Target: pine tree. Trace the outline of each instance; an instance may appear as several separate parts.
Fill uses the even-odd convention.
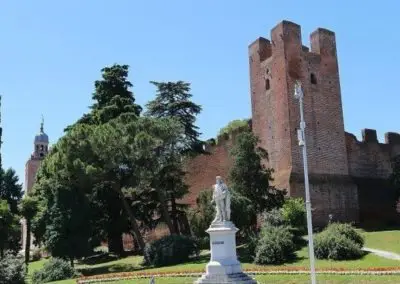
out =
[[[199,127],[195,125],[196,117],[201,111],[202,107],[191,100],[192,96],[191,92],[190,83],[181,81],[173,82],[157,82],[151,81],[150,83],[157,87],[157,91],[156,98],[148,103],[146,106],[147,110],[146,115],[158,118],[174,118],[181,124],[184,129],[184,142],[179,147],[182,152],[199,152],[202,148],[198,146],[202,143],[199,139],[201,134],[199,131]]]

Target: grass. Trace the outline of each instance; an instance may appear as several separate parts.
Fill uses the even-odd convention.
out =
[[[133,271],[160,272],[181,272],[204,271],[206,263],[210,260],[208,255],[203,255],[197,259],[187,263],[157,268],[149,268],[140,266],[143,257],[137,256],[132,256],[105,263],[91,265],[83,264],[76,265],[76,268],[85,276],[105,274],[109,273]],[[399,261],[387,259],[371,254],[367,254],[359,260],[341,261],[316,260],[316,269],[334,269],[343,268],[353,270],[375,267],[399,267],[400,263]],[[265,266],[256,265],[248,262],[242,262],[243,269],[248,270],[264,268],[271,269],[288,267],[304,267],[306,270],[309,266],[308,252],[306,247],[297,252],[297,259],[291,263],[278,266],[271,265]],[[46,262],[42,260],[30,263],[30,273],[42,266]],[[75,283],[74,280],[61,281],[55,283],[62,284]],[[300,278],[304,276],[295,275],[290,277]],[[331,283],[347,283],[345,282],[340,282],[340,276],[338,282]],[[186,282],[170,282],[173,283],[188,283]],[[176,281],[181,281],[181,278],[177,278]],[[284,275],[279,275],[279,277],[284,277]],[[330,278],[335,276],[326,276]],[[120,284],[125,282],[116,282]],[[264,276],[267,277],[275,277],[273,276]],[[242,252],[238,249],[238,253]]]
[[[318,283],[331,284],[357,283],[362,284],[384,283],[391,284],[400,283],[400,276],[396,275],[375,276],[367,275],[326,275],[322,274],[317,276]],[[310,279],[309,275],[261,275],[254,277],[259,283],[269,283],[302,284],[310,283]],[[196,278],[183,277],[169,278],[156,278],[156,283],[169,284],[192,284]],[[112,284],[129,284],[133,283],[138,284],[149,284],[149,279],[132,279],[130,280],[123,280],[111,282],[106,282]],[[62,281],[52,282],[52,284],[72,284],[76,283],[75,280],[66,280]]]
[[[365,232],[363,234],[365,237],[365,246],[369,248],[379,249],[388,251],[400,254],[400,230],[392,230],[388,231]]]
[[[187,263],[159,268],[150,268],[141,266],[142,257],[138,256],[132,256],[120,259],[94,264],[89,264],[77,263],[76,268],[85,276],[96,275],[119,272],[139,271],[154,272],[179,272],[204,271],[205,265],[209,260],[209,255],[202,254],[199,258]],[[395,267],[400,267],[400,262],[396,260],[386,259],[370,253],[357,260],[340,261],[316,260],[316,269],[345,269],[352,270],[372,268]],[[376,232],[363,232],[366,242],[365,246],[373,248],[391,251],[400,253],[400,231],[380,231]],[[300,267],[307,269],[309,267],[308,248],[304,247],[296,252],[297,258],[290,263],[278,266],[261,266],[251,263],[246,255],[246,250],[242,247],[237,250],[243,269],[248,270],[264,268],[271,269],[281,268]],[[400,276],[362,276],[320,275],[319,277],[326,283],[350,283],[354,282],[365,283],[400,283]],[[270,275],[257,277],[261,283],[309,283],[307,275]],[[158,283],[192,283],[193,279],[177,278],[161,278]],[[42,267],[46,260],[40,260],[42,261],[32,262],[29,267],[29,274]],[[74,279],[54,282],[58,284],[64,284],[75,283]],[[148,279],[143,281],[136,278],[135,283],[148,283]],[[114,283],[132,283],[132,280],[124,282],[112,282]]]

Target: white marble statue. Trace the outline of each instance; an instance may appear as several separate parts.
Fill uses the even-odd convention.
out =
[[[215,203],[216,210],[216,214],[215,219],[211,223],[230,221],[230,192],[226,184],[225,184],[220,176],[216,176],[216,184],[214,185],[214,189],[212,199],[212,203]]]

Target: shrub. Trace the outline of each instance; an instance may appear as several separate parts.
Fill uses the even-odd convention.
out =
[[[350,239],[343,235],[336,233],[331,233],[326,230],[319,234],[315,238],[315,256],[319,259],[345,260],[355,259],[361,257],[363,253],[360,246]]]
[[[287,198],[285,202],[282,207],[282,214],[283,218],[288,225],[296,229],[296,235],[301,235],[306,234],[307,230],[307,225],[306,212],[305,205],[303,199],[299,198]]]
[[[31,260],[33,261],[37,261],[41,259],[42,255],[42,253],[40,249],[34,249],[31,255]]]
[[[281,264],[295,257],[295,247],[293,241],[293,235],[288,227],[282,226],[277,226],[265,225],[262,229],[258,243],[255,253],[255,260],[254,260],[256,264]]]
[[[268,224],[272,226],[280,226],[285,225],[285,221],[283,217],[282,211],[276,208],[275,208],[267,212],[266,211],[263,215],[263,220],[265,224]]]
[[[206,237],[195,238],[196,242],[198,246],[199,250],[209,250],[210,248],[210,240],[209,236],[204,236]]]
[[[199,250],[198,245],[194,239],[186,236],[172,235],[168,235],[170,236],[165,236],[160,239],[147,244],[144,250],[144,264],[146,265],[161,266],[180,263],[185,262],[189,260],[191,256],[199,254]]]
[[[52,258],[51,260],[45,263],[42,269],[33,272],[32,277],[32,283],[35,284],[45,283],[55,281],[73,278],[76,274],[76,272],[69,262],[58,258]]]
[[[206,231],[209,227],[213,219],[215,214],[215,210],[214,206],[211,206],[212,194],[212,190],[204,190],[199,193],[198,199],[197,197],[196,202],[197,207],[194,209],[189,209],[188,213],[188,217],[191,231],[194,236],[197,238],[209,237]]]
[[[0,284],[21,284],[25,283],[25,270],[24,259],[20,256],[16,256],[10,253],[6,253],[4,258],[0,259]]]
[[[342,235],[354,242],[361,248],[364,246],[364,240],[363,236],[354,229],[350,224],[336,223],[331,223],[326,229],[327,233],[330,234],[337,234]]]

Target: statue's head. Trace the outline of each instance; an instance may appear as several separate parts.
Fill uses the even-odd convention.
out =
[[[218,184],[222,184],[223,182],[222,177],[221,176],[217,176],[216,179],[216,183]]]

